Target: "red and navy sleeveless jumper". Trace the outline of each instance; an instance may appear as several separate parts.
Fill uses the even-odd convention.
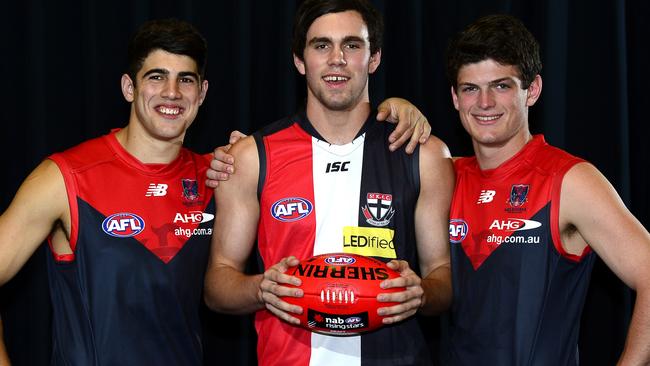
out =
[[[53,365],[201,365],[203,361],[199,309],[202,300],[203,278],[207,262],[214,214],[213,191],[205,188],[204,181],[209,159],[182,148],[178,158],[169,164],[143,164],[123,149],[114,132],[49,157],[59,166],[65,180],[71,215],[70,245],[74,254],[49,256],[47,265],[53,309]]]
[[[576,365],[579,323],[595,255],[587,246],[582,255],[572,255],[564,251],[561,241],[558,220],[561,184],[565,173],[576,164],[583,161],[559,149],[549,146],[541,135],[536,135],[519,153],[495,169],[481,171],[475,158],[463,158],[455,162],[457,180],[450,217],[453,300],[449,329],[450,347],[447,363],[451,365]]]

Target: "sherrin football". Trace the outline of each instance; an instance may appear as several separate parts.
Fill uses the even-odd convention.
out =
[[[283,301],[303,307],[303,314],[291,314],[299,319],[303,328],[312,331],[332,335],[353,335],[378,329],[382,326],[382,317],[376,314],[378,308],[391,306],[397,304],[390,302],[379,303],[376,298],[379,293],[397,292],[404,291],[404,288],[381,289],[379,284],[384,280],[400,277],[399,273],[387,267],[385,263],[373,258],[359,255],[338,253],[329,253],[315,256],[301,261],[297,266],[289,268],[287,274],[297,277],[303,282],[300,287],[304,293],[302,298],[284,297]]]

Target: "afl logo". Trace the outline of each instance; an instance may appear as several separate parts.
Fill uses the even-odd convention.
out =
[[[462,242],[465,238],[468,232],[468,225],[464,220],[460,219],[451,219],[449,227],[450,243],[458,243]]]
[[[325,259],[325,263],[332,265],[341,266],[346,265],[350,265],[356,262],[356,259],[350,256],[342,255],[337,255],[333,256],[330,256]]]
[[[345,321],[346,324],[357,324],[362,322],[362,319],[359,317],[349,317],[351,318],[346,318]]]
[[[276,219],[283,222],[291,222],[300,220],[308,216],[313,211],[313,206],[311,202],[303,198],[295,197],[284,198],[275,202],[271,207],[271,215]]]
[[[137,215],[130,213],[117,213],[106,218],[102,223],[102,229],[105,233],[114,237],[119,237],[123,238],[135,236],[144,230],[145,224],[144,220]]]

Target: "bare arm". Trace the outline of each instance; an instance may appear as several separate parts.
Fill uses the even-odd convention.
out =
[[[205,299],[208,306],[214,310],[229,313],[243,314],[252,312],[265,307],[277,316],[291,323],[298,323],[298,319],[291,316],[287,312],[300,313],[303,309],[280,300],[279,296],[302,296],[302,290],[280,286],[284,283],[301,284],[297,278],[284,274],[289,266],[297,266],[298,260],[294,257],[284,258],[260,275],[247,275],[243,273],[245,264],[251,252],[257,232],[257,227],[259,216],[259,203],[257,197],[257,186],[259,171],[259,163],[255,141],[251,136],[233,146],[232,153],[237,162],[237,169],[241,171],[229,180],[220,185],[216,191],[218,206],[213,233],[211,256],[206,274],[205,285]]]
[[[420,147],[420,192],[415,211],[415,222],[416,238],[420,268],[423,278],[421,279],[410,269],[405,261],[391,261],[388,265],[402,273],[401,279],[383,281],[386,287],[407,286],[407,292],[380,295],[380,301],[398,301],[403,303],[392,307],[381,309],[380,315],[393,315],[384,319],[384,323],[393,323],[404,319],[412,315],[419,309],[426,314],[437,314],[447,309],[452,301],[449,244],[449,211],[454,184],[454,173],[449,151],[443,142],[434,137]]]
[[[63,178],[57,166],[51,160],[46,160],[39,165],[26,179],[19,189],[10,205],[0,218],[0,285],[4,284],[16,274],[52,230],[55,223],[60,220],[69,231],[69,211]]]
[[[416,208],[416,237],[420,262],[420,267],[423,278],[424,299],[420,309],[424,314],[431,315],[447,310],[451,303],[452,294],[450,264],[449,221],[449,214],[455,181],[455,175],[449,150],[443,142],[436,138],[432,142],[421,147],[420,160],[421,191]]]
[[[650,365],[650,265],[650,234],[628,210],[612,186],[596,168],[586,163],[581,163],[572,168],[565,176],[562,186],[560,213],[560,227],[564,246],[570,253],[580,253],[587,243],[597,253],[616,275],[637,293],[634,311],[623,354],[619,361],[619,365]]]
[[[259,164],[255,143],[252,137],[247,137],[230,150],[237,159],[237,166],[241,173],[232,176],[230,180],[220,185],[215,191],[218,207],[214,224],[211,252],[205,279],[205,300],[207,305],[214,310],[229,313],[249,313],[262,308],[262,303],[257,295],[261,276],[250,276],[243,273],[245,264],[250,254],[254,243],[259,215],[259,205],[256,192],[259,169]]]

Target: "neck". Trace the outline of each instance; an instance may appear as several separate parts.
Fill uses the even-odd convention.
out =
[[[367,119],[371,111],[370,104],[367,97],[348,110],[337,111],[329,109],[312,96],[308,96],[306,112],[308,119],[316,130],[327,142],[337,145],[343,145],[352,142],[360,130]]]
[[[532,136],[527,128],[523,131],[513,136],[503,143],[485,144],[473,140],[473,145],[478,164],[482,170],[487,170],[496,168],[511,158],[524,148],[527,143],[532,140]]]
[[[118,141],[127,152],[136,158],[141,162],[145,164],[166,164],[170,163],[177,158],[182,146],[182,139],[173,141],[160,140],[139,130],[143,129],[137,124],[130,123],[129,125],[116,133],[116,137]]]

